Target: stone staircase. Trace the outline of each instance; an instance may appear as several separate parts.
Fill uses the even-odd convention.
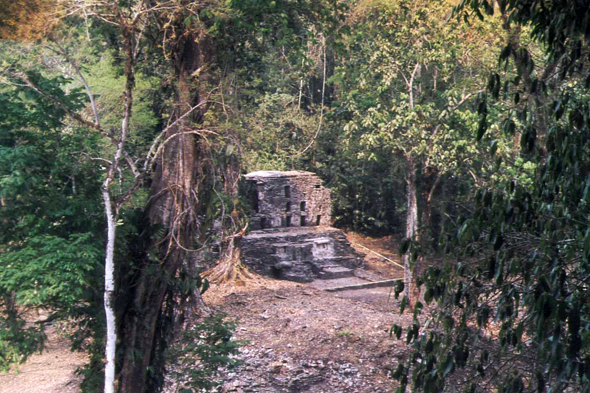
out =
[[[350,277],[354,276],[354,270],[340,265],[335,265],[331,264],[323,267],[323,269],[319,272],[318,277],[320,279],[334,279]]]
[[[351,246],[343,232],[337,229],[329,227],[308,227],[304,228],[277,229],[260,231],[254,231],[240,240],[239,246],[241,250],[242,261],[260,274],[286,280],[301,282],[309,282],[315,279],[332,279],[350,277],[354,275],[354,269],[362,265],[364,254],[358,252]]]

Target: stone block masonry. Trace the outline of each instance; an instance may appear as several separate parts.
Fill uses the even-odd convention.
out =
[[[249,189],[252,194],[249,198],[254,212],[250,219],[251,233],[241,239],[239,244],[243,262],[262,275],[300,282],[309,282],[316,278],[339,278],[353,275],[353,269],[363,263],[363,254],[356,252],[351,246],[343,232],[329,226],[331,221],[331,209],[330,190],[323,187],[321,180],[314,173],[295,171],[284,172],[274,171],[252,172],[244,177],[251,183]]]
[[[294,171],[283,172],[273,171],[252,172],[244,177],[255,185],[251,189],[256,193],[252,198],[255,202],[253,207],[255,212],[250,221],[251,229],[256,230],[283,227],[301,227],[330,225],[331,219],[331,207],[330,190],[322,186],[321,178],[310,172]]]
[[[256,231],[241,238],[239,244],[243,262],[262,275],[299,282],[309,282],[316,278],[338,278],[352,275],[352,270],[362,264],[364,256],[353,249],[342,231],[329,227],[312,227],[310,228],[292,228],[288,230],[278,230]]]

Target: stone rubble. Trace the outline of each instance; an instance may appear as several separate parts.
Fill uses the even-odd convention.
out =
[[[317,391],[351,393],[360,391],[385,392],[387,386],[379,387],[369,387],[364,377],[364,373],[373,374],[377,371],[372,367],[363,372],[350,363],[346,362],[321,359],[297,359],[287,356],[275,354],[272,350],[261,348],[243,348],[238,358],[244,362],[242,366],[232,371],[225,370],[222,374],[225,383],[215,391],[222,393],[231,392],[245,392],[267,393]],[[325,390],[314,390],[314,386]],[[266,373],[258,373],[262,370],[266,370]]]

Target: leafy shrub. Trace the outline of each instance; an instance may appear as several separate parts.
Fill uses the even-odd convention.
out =
[[[220,385],[220,382],[215,380],[219,369],[225,367],[231,368],[241,364],[241,361],[231,356],[239,353],[239,348],[245,342],[231,340],[237,323],[224,320],[226,314],[216,314],[189,328],[184,331],[181,340],[170,348],[167,354],[170,364],[172,378],[180,384],[178,392],[183,393],[209,391],[213,388]]]

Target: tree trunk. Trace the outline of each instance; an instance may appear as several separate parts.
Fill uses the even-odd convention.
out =
[[[107,220],[107,240],[105,264],[105,279],[104,302],[107,332],[106,345],[105,383],[104,388],[104,393],[113,393],[115,388],[114,386],[115,380],[115,363],[116,341],[117,336],[116,327],[116,320],[113,299],[115,289],[114,270],[114,255],[116,232],[116,219],[113,212],[111,197],[108,187],[111,179],[109,178],[105,183],[102,190]]]
[[[163,355],[174,325],[177,321],[174,308],[176,301],[169,284],[175,278],[180,267],[189,263],[188,253],[192,247],[193,239],[199,230],[197,193],[202,182],[201,147],[197,134],[186,134],[192,124],[201,122],[207,106],[203,106],[169,129],[165,137],[168,141],[156,164],[148,205],[145,212],[151,228],[162,228],[165,232],[164,237],[153,236],[146,242],[151,254],[156,256],[157,260],[147,255],[140,268],[132,272],[131,287],[120,289],[128,292],[125,309],[121,318],[123,354],[121,360],[119,393],[139,393],[159,390],[163,383],[164,368]],[[192,73],[207,62],[210,55],[205,49],[208,45],[205,39],[196,40],[191,34],[179,43],[174,53],[174,65],[178,84],[175,113],[176,119],[204,98],[202,79],[195,88]],[[199,297],[195,304],[203,304]],[[196,290],[194,296],[201,297]]]
[[[107,239],[105,269],[105,282],[104,299],[105,313],[107,325],[105,377],[104,393],[113,393],[115,388],[116,352],[117,341],[120,331],[116,325],[116,307],[114,307],[115,281],[115,275],[114,256],[116,236],[116,222],[118,218],[118,209],[114,204],[110,188],[118,170],[119,162],[123,158],[126,139],[128,134],[132,115],[133,99],[133,92],[135,85],[135,59],[133,51],[133,35],[130,27],[122,26],[124,47],[126,55],[125,68],[126,85],[125,90],[124,108],[120,134],[112,161],[103,184],[102,192],[107,220]],[[97,111],[95,113],[97,127],[99,123]]]
[[[432,222],[432,201],[434,193],[441,179],[441,175],[437,170],[436,173],[433,175],[435,178],[429,190],[423,194],[424,198],[424,211],[422,212],[421,223],[423,230],[426,229],[428,236],[422,236],[422,246],[426,245],[426,240],[431,241],[435,234]]]
[[[405,235],[407,239],[414,240],[417,234],[418,220],[417,190],[416,179],[416,171],[414,159],[410,154],[406,155],[406,160],[408,167],[408,172],[406,177],[407,189],[406,231]],[[403,256],[404,268],[404,293],[410,303],[412,299],[411,292],[411,287],[413,280],[413,273],[410,261],[410,253],[408,252]]]

